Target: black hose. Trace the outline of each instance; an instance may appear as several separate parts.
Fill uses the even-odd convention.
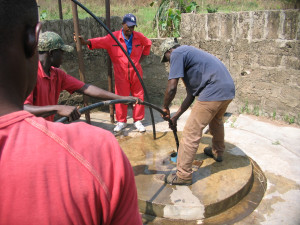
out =
[[[101,106],[107,106],[109,105],[122,103],[125,104],[132,104],[136,103],[136,100],[121,99],[119,100],[109,100],[96,103],[95,103],[79,109],[79,112],[82,114],[93,109],[97,108]],[[147,102],[143,101],[141,104],[145,105],[156,110],[162,114],[165,115],[167,114],[161,109],[157,106]],[[178,152],[179,144],[179,142],[176,129],[173,129],[173,132],[177,148],[177,152]],[[54,122],[66,122],[68,119],[68,117],[63,117],[59,119]],[[172,125],[172,121],[171,120],[167,121]]]
[[[143,88],[146,100],[149,102],[150,100],[143,81],[138,71],[130,57],[127,52],[123,47],[116,37],[113,34],[107,26],[96,16],[88,9],[86,7],[76,0],[72,0],[74,3],[78,5],[90,15],[107,31],[116,42],[122,50],[128,59],[138,76],[138,78]],[[156,139],[156,134],[155,123],[153,115],[152,108],[149,107],[151,118],[153,130],[153,138]]]
[[[92,104],[85,107],[79,109],[79,112],[82,114],[93,109],[97,108],[101,106],[105,106],[109,105],[122,103],[125,104],[136,103],[136,100],[121,99],[119,100],[112,100],[104,101]],[[59,119],[54,122],[63,122],[61,123],[68,121],[68,117],[63,117]]]
[[[162,109],[155,105],[144,101],[145,102],[140,103],[146,105],[156,110],[162,114],[162,115],[166,116],[168,114],[166,113],[162,110]],[[177,152],[178,152],[179,144],[179,142],[177,134],[177,130],[176,128],[172,128],[172,129],[176,143],[177,148]],[[171,127],[173,124],[173,123],[171,119],[168,120],[168,121]]]

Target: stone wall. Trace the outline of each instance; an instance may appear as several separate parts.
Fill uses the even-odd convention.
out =
[[[289,120],[300,123],[300,17],[299,10],[288,10],[286,11],[266,11],[227,13],[204,14],[183,14],[181,26],[181,44],[187,44],[200,48],[217,56],[227,66],[233,77],[236,85],[236,98],[229,108],[235,112],[246,112]]]
[[[245,112],[293,121],[300,124],[300,15],[299,10],[288,10],[284,11],[267,11],[207,14],[182,14],[181,33],[180,43],[195,46],[217,56],[228,68],[232,75],[236,85],[236,98],[229,107],[229,111],[234,113]],[[168,65],[160,63],[160,57],[159,47],[163,39],[151,39],[153,43],[150,56],[146,58],[142,65],[144,73],[144,81],[151,102],[160,105],[162,102],[167,81],[168,71]],[[84,60],[86,73],[86,81],[107,90],[107,54],[105,50],[95,50],[91,51],[83,47]],[[43,23],[43,31],[49,30],[59,33],[67,43],[75,46],[73,39],[73,24],[71,19],[64,21],[48,21]],[[107,35],[106,31],[91,18],[79,21],[82,36],[89,38]],[[66,53],[62,68],[70,74],[78,78],[78,67],[76,51],[72,53]],[[180,104],[185,97],[185,88],[181,82],[174,104]],[[111,20],[111,30],[117,30],[121,28],[121,19],[114,16]],[[80,101],[82,97],[68,98],[68,94],[63,93],[61,102],[71,104],[75,101]]]

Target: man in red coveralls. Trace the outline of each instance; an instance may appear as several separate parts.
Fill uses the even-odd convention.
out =
[[[132,96],[137,97],[142,100],[144,100],[144,92],[142,86],[134,69],[125,55],[122,50],[111,36],[110,34],[106,36],[85,40],[81,37],[79,37],[82,45],[87,45],[89,49],[105,49],[108,51],[114,67],[115,85],[115,94],[123,96],[127,96],[131,93]],[[136,17],[132,14],[126,14],[123,18],[122,29],[113,33],[114,35],[119,41],[130,56],[142,78],[143,74],[142,68],[140,63],[145,57],[150,54],[151,41],[142,34],[142,33],[134,31],[135,26],[137,26],[136,21]],[[118,122],[113,131],[118,132],[127,126],[127,105],[119,104],[115,104],[116,112],[116,119]],[[133,109],[133,114],[134,124],[139,132],[145,132],[145,128],[140,121],[144,118],[144,105],[135,105]]]
[[[80,122],[67,125],[60,123],[50,122],[40,117],[36,117],[23,109],[23,102],[33,89],[37,78],[38,60],[37,46],[40,27],[38,20],[38,8],[35,0],[0,0],[0,118],[0,225],[7,225],[51,224],[78,225],[86,224],[93,225],[143,225],[138,209],[137,194],[132,167],[118,143],[113,134],[105,130]]]
[[[53,121],[55,112],[56,113],[61,116],[65,116],[69,117],[69,121],[77,120],[80,116],[77,106],[57,105],[61,91],[65,90],[71,93],[76,92],[88,95],[89,96],[106,100],[111,99],[113,100],[118,99],[135,99],[138,103],[138,99],[130,96],[119,96],[90,84],[86,84],[79,80],[69,75],[59,68],[62,63],[64,52],[72,52],[73,46],[65,45],[61,37],[56,33],[48,31],[40,34],[38,47],[39,53],[39,62],[36,86],[24,103],[24,109],[37,116],[41,116],[46,117],[46,120]]]

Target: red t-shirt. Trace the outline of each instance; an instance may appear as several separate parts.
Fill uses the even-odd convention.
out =
[[[38,69],[37,82],[35,87],[31,94],[27,98],[23,104],[28,104],[38,106],[57,105],[58,101],[61,91],[65,90],[72,94],[75,91],[83,87],[85,83],[67,74],[62,70],[58,68],[52,67],[50,69],[50,77],[45,73],[42,66],[39,61]],[[45,118],[46,120],[53,121],[54,115]]]
[[[25,111],[19,111],[0,117],[0,224],[9,225],[46,224],[98,224],[133,225],[142,224],[141,217],[138,210],[137,195],[133,171],[129,162],[114,136],[108,131],[80,122],[67,125],[59,123],[49,122],[42,118],[38,118]]]

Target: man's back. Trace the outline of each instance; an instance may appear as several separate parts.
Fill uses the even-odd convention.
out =
[[[68,125],[48,122],[41,118],[37,118],[24,111],[19,111],[0,117],[0,202],[0,224],[137,224],[142,224],[138,210],[136,189],[133,172],[129,162],[113,135],[106,131],[83,123],[76,123]]]
[[[233,80],[229,72],[223,63],[216,57],[204,51],[191,46],[184,45],[177,48],[172,52],[170,62],[171,63],[169,79],[176,78],[183,78],[188,90],[194,95],[192,96],[198,96],[198,100],[203,101],[221,101],[231,99],[235,96],[235,88]]]

